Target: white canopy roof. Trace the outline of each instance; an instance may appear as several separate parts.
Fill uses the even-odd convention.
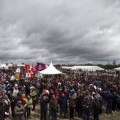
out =
[[[98,66],[73,66],[72,69],[80,69],[84,71],[103,71],[104,69]]]
[[[114,68],[114,70],[119,71],[120,71],[120,67],[116,67],[118,68]]]
[[[3,69],[8,69],[8,66],[5,64],[0,64],[0,68]]]
[[[49,66],[45,69],[39,72],[42,74],[62,74],[62,72],[61,72],[54,67],[52,63],[52,61]]]

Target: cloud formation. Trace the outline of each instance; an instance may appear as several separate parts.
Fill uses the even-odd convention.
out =
[[[120,29],[120,1],[118,0],[74,0],[40,0],[1,0],[0,3],[0,62],[25,62],[34,63],[40,61],[47,63],[51,61],[55,63],[84,63],[88,62],[97,63],[104,63],[111,62],[114,60],[120,61]]]

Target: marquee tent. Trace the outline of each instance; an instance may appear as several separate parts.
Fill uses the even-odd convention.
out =
[[[116,67],[118,68],[114,68],[114,70],[119,71],[120,71],[120,67]]]
[[[104,71],[104,69],[98,66],[73,66],[72,69],[75,70],[79,69],[85,71]]]
[[[39,72],[42,74],[62,74],[62,72],[61,72],[54,67],[52,63],[52,61],[49,66],[45,69]]]
[[[0,64],[0,68],[3,69],[8,69],[8,66],[5,64]]]

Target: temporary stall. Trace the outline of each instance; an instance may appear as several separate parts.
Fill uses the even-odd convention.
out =
[[[83,71],[104,71],[104,69],[98,66],[74,66],[71,68],[75,70],[76,68],[76,70],[79,69]]]
[[[53,66],[52,61],[49,66],[45,69],[41,71],[40,70],[40,74],[52,74],[50,75],[55,74],[62,74],[62,72],[57,69]]]
[[[120,71],[120,67],[116,67],[118,68],[114,68],[114,70],[119,71]]]
[[[8,66],[5,64],[0,64],[0,69],[8,69]]]

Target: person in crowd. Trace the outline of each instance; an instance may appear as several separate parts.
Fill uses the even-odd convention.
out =
[[[92,102],[94,115],[94,120],[99,120],[99,116],[100,108],[99,98],[96,96],[94,98],[93,104]]]
[[[69,102],[70,114],[70,119],[73,119],[73,116],[75,111],[76,105],[76,101],[77,95],[75,90],[73,88],[70,92],[69,98]]]
[[[83,95],[80,91],[77,96],[76,111],[77,109],[78,117],[82,117],[82,107]]]
[[[13,96],[16,97],[17,97],[17,95],[19,92],[18,88],[18,84],[15,84],[15,86],[13,90]]]
[[[28,109],[27,113],[28,111],[27,115],[27,118],[31,118],[31,112],[33,105],[33,100],[31,96],[29,95],[27,96],[28,102],[28,106],[27,104]]]
[[[25,120],[24,117],[24,110],[25,112],[24,106],[23,106],[21,101],[18,101],[16,105],[15,106],[14,112],[15,114],[15,119],[13,120]]]
[[[60,114],[61,118],[63,114],[64,118],[66,118],[66,109],[67,101],[68,101],[67,97],[63,92],[59,99],[59,102],[58,102],[60,106]]]
[[[47,114],[48,108],[49,98],[48,93],[44,90],[41,96],[40,97],[40,107],[41,115],[40,120],[47,120]]]
[[[90,106],[88,98],[85,96],[82,102],[82,114],[83,120],[89,120],[90,112]]]
[[[25,110],[24,113],[25,120],[26,120],[28,115],[27,116],[28,112],[28,99],[25,94],[22,94],[22,98],[21,99],[22,105],[23,105]]]
[[[36,110],[35,109],[35,107],[37,103],[37,95],[36,88],[33,86],[31,86],[30,89],[30,96],[32,97],[33,101],[33,107],[32,111]]]
[[[112,99],[112,95],[110,91],[108,91],[107,98],[107,102],[106,113],[112,113],[112,104],[113,100]]]
[[[9,114],[10,102],[10,101],[7,95],[5,95],[4,98],[4,102],[5,114],[5,118],[8,118]]]
[[[52,118],[52,120],[57,120],[57,112],[58,102],[56,97],[54,96],[56,95],[52,95],[52,98],[50,100],[50,106]]]
[[[112,112],[115,112],[116,110],[117,100],[116,102],[117,97],[115,92],[113,92],[112,97]]]
[[[0,120],[5,120],[5,111],[3,103],[3,101],[4,100],[0,99]]]

